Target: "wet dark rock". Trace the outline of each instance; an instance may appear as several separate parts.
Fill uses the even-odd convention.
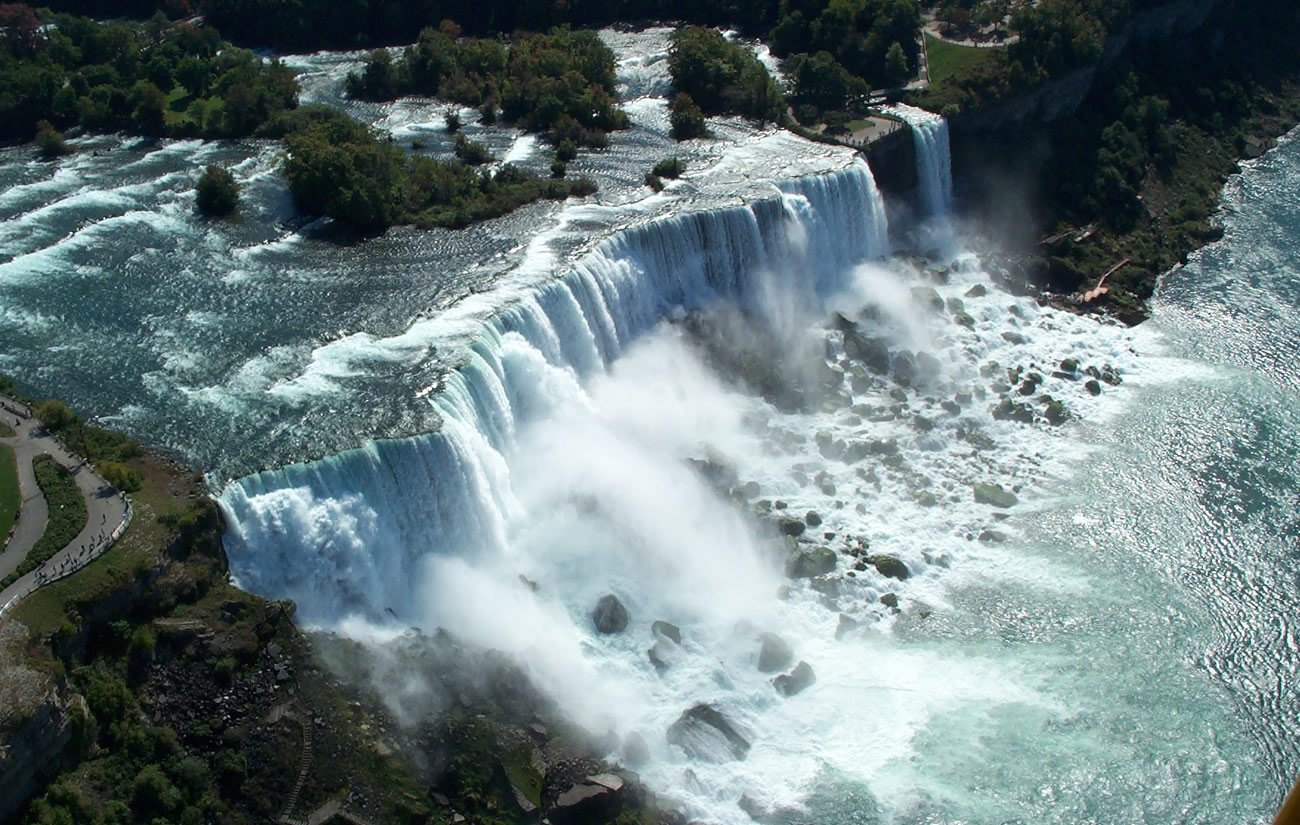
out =
[[[1108,364],[1104,364],[1101,369],[1098,377],[1104,382],[1113,386],[1119,385],[1122,381],[1119,371],[1115,369]]]
[[[943,299],[933,287],[913,287],[911,291],[914,300],[931,311],[934,312],[942,312],[945,305]]]
[[[1022,335],[1018,333],[1009,331],[1004,331],[1001,336],[1005,340],[1010,343],[1016,345],[1022,345],[1027,343],[1027,339]]]
[[[581,823],[605,821],[617,814],[619,806],[618,794],[603,785],[583,783],[575,785],[560,795],[547,816],[554,825],[577,825]]]
[[[910,386],[918,379],[918,366],[915,357],[909,352],[904,350],[895,355],[891,362],[895,378],[902,386]]]
[[[661,674],[669,668],[677,660],[677,647],[669,641],[661,639],[656,641],[647,652],[648,657],[653,667]]]
[[[885,375],[889,370],[889,349],[885,339],[865,336],[856,325],[852,328],[844,331],[844,347],[845,353],[849,358],[860,362],[873,372],[879,375]]]
[[[964,293],[964,297],[973,298],[982,297],[987,294],[987,288],[982,284],[976,284]]]
[[[626,629],[629,619],[629,615],[626,609],[616,596],[608,594],[600,599],[592,613],[593,623],[599,632],[607,634],[621,632]]]
[[[880,574],[890,578],[905,580],[910,576],[910,571],[902,561],[896,557],[884,554],[876,554],[867,557],[866,561],[874,566]]]
[[[1028,404],[1015,402],[1005,395],[1000,398],[999,404],[993,408],[991,414],[995,420],[1011,420],[1026,424],[1032,424],[1034,420],[1034,411]]]
[[[715,762],[742,760],[746,758],[751,746],[750,741],[719,711],[709,704],[698,704],[683,713],[667,730],[667,739],[669,743],[682,748],[690,757]]]
[[[799,536],[805,531],[806,527],[803,521],[799,519],[788,518],[786,519],[781,519],[778,524],[780,532],[784,535],[795,537]]]
[[[937,506],[938,502],[937,497],[932,493],[927,491],[920,494],[917,499],[918,506],[931,507]]]
[[[1044,412],[1044,416],[1049,423],[1058,426],[1068,420],[1070,416],[1063,403],[1048,396]]]
[[[893,608],[898,608],[898,598],[896,594],[891,592],[883,594],[880,598],[880,602],[886,606]]]
[[[668,639],[677,644],[681,644],[681,632],[679,627],[666,621],[657,620],[651,624],[652,634]]]
[[[1072,358],[1062,359],[1059,365],[1059,370],[1068,373],[1073,374],[1078,372],[1079,365],[1077,359]]]
[[[776,634],[768,632],[759,635],[760,645],[758,664],[759,672],[769,673],[784,669],[793,659],[793,649],[783,638]]]
[[[978,537],[979,541],[986,543],[1001,543],[1006,541],[1007,536],[1004,532],[989,529],[981,532]]]
[[[1102,391],[1099,382],[1094,379],[1090,379],[1084,383],[1085,390],[1090,394],[1094,396],[1099,396]]]
[[[934,422],[922,415],[915,415],[912,420],[912,424],[914,428],[921,432],[928,432],[934,429]]]
[[[816,679],[813,669],[804,661],[800,661],[790,673],[778,676],[773,679],[773,683],[777,691],[787,697],[796,695],[815,683]]]
[[[816,511],[810,510],[805,515],[804,520],[807,526],[812,527],[816,527],[822,525],[822,519]]]
[[[785,568],[786,575],[791,578],[809,578],[826,574],[834,571],[836,564],[836,555],[830,548],[823,546],[808,548],[800,548],[788,561]]]
[[[943,410],[951,415],[960,415],[962,410],[960,405],[953,401],[945,400],[940,403],[940,406]]]
[[[835,638],[839,640],[849,633],[858,628],[860,624],[857,620],[841,612],[835,633]]]
[[[964,311],[959,311],[953,315],[954,322],[958,325],[973,331],[975,326],[975,319],[968,313]]]
[[[995,507],[1006,508],[1014,506],[1017,502],[1017,497],[1013,492],[1004,490],[1000,484],[978,483],[973,486],[974,500],[978,503],[990,505]]]

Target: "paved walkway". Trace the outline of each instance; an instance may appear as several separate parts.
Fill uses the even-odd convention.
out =
[[[0,442],[13,448],[17,459],[22,508],[14,535],[0,556],[0,578],[7,576],[19,566],[43,534],[48,518],[47,504],[36,482],[32,465],[33,458],[46,453],[71,472],[86,501],[88,517],[86,526],[70,543],[38,568],[26,574],[0,593],[0,621],[7,617],[21,600],[41,586],[70,575],[106,551],[125,530],[131,518],[131,508],[126,498],[46,430],[39,420],[31,417],[26,407],[13,399],[0,395],[0,417],[15,430],[15,437],[0,438]]]

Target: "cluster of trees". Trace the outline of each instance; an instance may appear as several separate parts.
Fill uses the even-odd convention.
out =
[[[955,0],[949,8],[948,20],[979,22],[1010,13],[1008,28],[1019,35],[1019,40],[1006,48],[994,51],[988,57],[953,77],[944,79],[918,98],[918,102],[937,111],[949,106],[953,109],[974,109],[987,106],[1045,80],[1061,76],[1072,70],[1096,63],[1102,55],[1108,34],[1123,26],[1136,11],[1157,4],[1157,0],[1041,0],[1036,4],[1020,3],[1011,8],[1004,5],[1001,0],[985,0],[967,5],[971,0]]]
[[[58,130],[74,126],[156,136],[238,137],[248,135],[277,112],[296,106],[298,87],[291,71],[275,60],[266,61],[247,51],[230,47],[213,28],[169,23],[164,16],[137,28],[119,24],[103,25],[87,18],[61,14],[43,20],[25,4],[0,4],[0,137],[27,139],[41,132],[43,153],[50,156],[62,151]]]
[[[497,39],[460,38],[460,28],[448,20],[436,28],[423,28],[416,43],[407,47],[396,61],[384,48],[371,52],[361,72],[349,74],[347,89],[351,96],[369,100],[391,100],[404,95],[436,96],[480,109],[485,121],[492,122],[498,115],[528,131],[549,132],[555,143],[568,139],[579,145],[604,146],[607,131],[626,128],[628,121],[615,99],[615,65],[613,53],[594,32],[555,28],[546,33],[523,36],[508,45]]]
[[[283,168],[296,203],[306,212],[327,215],[363,232],[378,232],[394,224],[412,223],[422,227],[459,227],[507,213],[523,205],[543,198],[557,199],[594,193],[596,184],[587,179],[543,179],[508,164],[496,170],[480,170],[467,163],[437,161],[427,157],[406,155],[386,137],[349,118],[337,108],[310,105],[281,120],[276,126],[282,130],[289,153]],[[472,142],[466,141],[465,154],[476,154]]]
[[[785,120],[785,102],[780,88],[750,49],[727,39],[714,29],[693,26],[679,29],[672,34],[668,63],[677,96],[672,108],[674,134],[680,138],[694,136],[690,132],[702,127],[702,118],[697,117],[697,112],[710,115],[733,113],[767,121]],[[687,120],[700,124],[687,126]]]
[[[780,5],[782,16],[769,33],[773,53],[783,57],[824,53],[851,75],[876,88],[900,85],[915,72],[919,57],[918,32],[922,21],[918,0],[785,0]]]

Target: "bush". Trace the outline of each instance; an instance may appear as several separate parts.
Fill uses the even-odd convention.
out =
[[[685,163],[679,158],[674,156],[660,161],[653,169],[653,175],[660,177],[675,179],[680,177],[685,172]]]
[[[199,179],[196,188],[196,205],[201,213],[211,216],[228,215],[236,209],[238,204],[239,186],[231,173],[225,168],[215,165],[209,165]]]
[[[445,128],[448,133],[455,133],[461,128],[461,121],[458,112],[452,111],[445,116]]]
[[[55,129],[49,121],[43,120],[37,124],[37,130],[35,141],[44,159],[51,159],[68,154],[70,150],[66,144],[62,133]]]
[[[571,140],[566,139],[559,142],[556,148],[556,157],[558,161],[568,162],[574,160],[577,155],[577,145]]]
[[[661,192],[664,188],[664,184],[661,178],[653,173],[647,173],[645,177],[645,182],[654,192]]]
[[[567,164],[563,161],[557,160],[552,163],[550,168],[552,177],[558,179],[564,177],[567,171]]]
[[[485,145],[479,142],[470,140],[462,134],[457,137],[455,148],[455,155],[468,165],[474,166],[483,164],[493,160],[493,156]]]
[[[680,141],[709,135],[703,112],[695,103],[689,94],[682,92],[677,94],[671,106],[670,121],[673,139]]]
[[[690,96],[703,111],[712,114],[738,114],[763,120],[780,121],[784,118],[785,102],[780,90],[763,65],[747,47],[729,40],[714,29],[694,26],[677,30],[672,36],[668,62],[675,89]]]
[[[142,479],[139,472],[118,462],[110,461],[104,461],[97,464],[96,469],[108,482],[118,489],[125,492],[135,492],[142,488]]]

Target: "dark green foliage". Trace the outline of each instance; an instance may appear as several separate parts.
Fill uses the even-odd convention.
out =
[[[673,137],[679,141],[705,136],[709,134],[703,112],[694,102],[690,95],[680,91],[675,97],[670,109],[670,121]]]
[[[646,185],[656,192],[661,192],[664,188],[664,184],[661,178],[652,172],[650,172],[645,175],[645,181]]]
[[[445,130],[450,133],[455,133],[460,129],[461,125],[459,114],[454,111],[447,113]]]
[[[231,173],[223,167],[210,164],[199,178],[196,189],[196,204],[199,211],[206,215],[219,216],[232,213],[238,205],[239,186]]]
[[[503,118],[531,132],[561,133],[584,145],[602,145],[605,131],[627,128],[627,116],[616,106],[613,54],[594,32],[556,28],[547,33],[524,36],[507,47],[497,40],[468,38],[458,40],[456,27],[446,23],[438,29],[424,27],[416,43],[407,47],[396,62],[385,49],[372,52],[361,73],[350,73],[347,85],[349,95],[367,100],[389,100],[412,94],[436,96],[479,108],[485,123],[496,121],[498,104]]]
[[[456,156],[469,165],[475,166],[490,162],[493,158],[487,147],[482,143],[470,140],[465,135],[461,134],[457,138],[454,150]]]
[[[86,18],[55,14],[28,46],[0,48],[0,121],[0,136],[26,138],[36,133],[39,120],[51,124],[50,131],[75,125],[91,129],[157,136],[245,137],[278,111],[296,106],[297,86],[291,71],[275,60],[268,61],[222,42],[215,29],[163,22],[140,31],[121,24],[103,25]]]
[[[686,166],[684,161],[677,157],[672,157],[663,160],[656,164],[651,172],[656,176],[676,179],[684,173]]]
[[[802,122],[811,122],[816,118],[803,116],[797,111],[801,106],[808,105],[818,109],[842,109],[849,103],[850,99],[864,94],[868,91],[866,83],[853,75],[828,52],[822,51],[812,55],[802,53],[790,55],[783,68],[790,79],[790,91],[792,100],[796,105],[796,114]]]
[[[306,211],[328,215],[362,231],[376,232],[396,223],[413,223],[422,227],[463,227],[480,220],[497,217],[534,200],[586,195],[596,191],[590,179],[544,180],[509,164],[490,174],[460,163],[447,163],[420,156],[407,157],[390,140],[329,107],[305,107],[292,115],[268,125],[285,131],[290,154],[285,163],[285,173],[296,202]],[[487,149],[460,136],[458,154],[473,160]]]
[[[96,466],[96,471],[117,489],[126,492],[134,492],[140,489],[142,482],[140,474],[135,470],[115,461],[101,461]]]
[[[555,153],[557,160],[564,162],[572,161],[577,157],[577,147],[571,140],[565,140],[558,143]]]
[[[46,120],[42,120],[37,125],[35,141],[43,159],[51,159],[68,154],[71,150],[66,145],[63,134],[57,130]]]
[[[565,161],[557,160],[551,164],[551,173],[553,178],[563,178],[567,172],[567,165]]]
[[[669,55],[669,66],[675,90],[688,95],[703,112],[709,114],[739,114],[763,120],[783,120],[785,104],[781,92],[765,68],[748,48],[728,40],[713,28],[689,27],[674,32]]]

